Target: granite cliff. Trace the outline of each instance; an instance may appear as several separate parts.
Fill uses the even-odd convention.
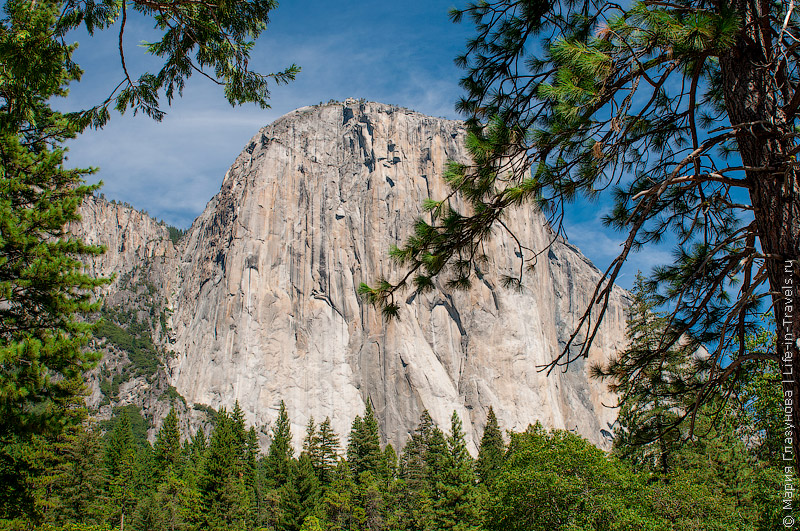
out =
[[[238,399],[248,421],[267,433],[282,399],[287,404],[297,445],[310,415],[318,421],[329,415],[337,432],[346,437],[354,416],[363,412],[368,399],[375,408],[384,440],[401,446],[424,408],[444,427],[454,409],[461,415],[471,450],[475,451],[489,406],[493,406],[502,428],[520,430],[537,420],[550,427],[573,429],[603,447],[616,411],[605,406],[615,403],[602,384],[587,377],[589,364],[608,357],[624,343],[626,294],[615,289],[608,313],[589,358],[548,376],[538,370],[558,353],[587,303],[600,272],[573,246],[558,238],[525,278],[522,292],[501,287],[500,274],[514,272],[520,264],[510,235],[498,231],[486,245],[489,272],[468,291],[436,290],[402,300],[399,320],[387,322],[357,295],[358,284],[401,275],[386,254],[391,244],[400,244],[408,234],[425,198],[447,193],[440,177],[448,159],[466,161],[463,124],[387,105],[350,101],[297,109],[259,131],[229,169],[217,194],[179,242],[173,246],[166,228],[140,213],[96,199],[84,206],[83,235],[108,246],[108,253],[91,264],[98,273],[118,275],[107,292],[109,312],[139,302],[137,323],[148,317],[160,366],[153,380],[183,399],[184,409],[197,417],[197,409],[231,407]],[[540,215],[522,210],[506,220],[517,237],[533,249],[544,249],[554,236]]]

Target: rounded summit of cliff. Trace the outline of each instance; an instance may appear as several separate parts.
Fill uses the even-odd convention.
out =
[[[404,273],[388,256],[391,245],[401,245],[411,233],[425,198],[444,198],[449,190],[441,177],[449,161],[468,162],[464,123],[425,115],[395,106],[352,99],[293,110],[257,132],[229,169],[219,191],[180,242],[173,264],[164,295],[173,311],[164,324],[170,328],[169,381],[189,403],[231,408],[237,399],[249,422],[266,428],[276,418],[280,400],[285,402],[296,433],[301,433],[309,418],[331,418],[332,428],[345,436],[354,417],[371,401],[380,424],[383,439],[400,448],[425,409],[444,428],[455,410],[463,420],[469,447],[474,452],[491,405],[504,429],[522,430],[538,420],[548,427],[576,429],[596,444],[608,445],[602,434],[615,419],[615,411],[603,405],[616,402],[602,383],[589,379],[589,363],[606,359],[625,342],[624,291],[616,290],[589,359],[576,362],[567,372],[546,376],[537,369],[555,357],[590,298],[599,273],[575,248],[557,240],[525,278],[522,292],[504,288],[499,276],[519,270],[514,238],[500,230],[483,245],[491,270],[466,291],[452,291],[437,283],[432,291],[400,300],[400,319],[389,323],[357,294],[358,285],[382,278],[394,280]],[[554,239],[541,214],[528,210],[512,214],[504,220],[516,237],[532,249],[544,249]],[[455,196],[454,207],[463,206]]]

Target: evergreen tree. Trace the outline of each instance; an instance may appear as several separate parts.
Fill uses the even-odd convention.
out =
[[[208,448],[204,431],[201,426],[191,439],[189,446],[189,453],[193,461],[197,462],[201,460]]]
[[[177,470],[181,457],[180,432],[178,426],[177,415],[174,408],[171,408],[156,436],[154,447],[154,459],[155,469],[159,477],[167,476],[170,471]]]
[[[348,442],[346,459],[351,468],[354,473],[355,462],[359,460],[357,455],[359,450],[357,434],[363,432],[363,420],[360,415],[356,415],[351,425],[350,433],[348,438]]]
[[[368,472],[375,474],[379,472],[382,458],[380,446],[380,441],[377,422],[370,402],[368,401],[363,421],[359,415],[353,420],[347,451],[347,460],[353,473],[353,477],[357,479],[361,473]]]
[[[351,471],[346,461],[340,460],[334,472],[332,480],[324,495],[322,503],[329,529],[337,531],[353,530],[358,520],[358,511],[356,497],[356,485],[353,480]]]
[[[199,488],[203,510],[203,518],[204,526],[216,530],[246,527],[251,498],[244,480],[244,450],[240,443],[239,422],[226,412],[224,408],[218,412],[215,426],[204,463],[204,468],[199,483]]]
[[[444,460],[446,444],[444,436],[440,429],[435,425],[428,411],[424,410],[420,417],[419,423],[415,431],[407,442],[402,453],[400,471],[401,476],[412,490],[418,490],[430,484],[437,470],[441,470]]]
[[[313,467],[317,474],[319,475],[322,468],[321,462],[320,439],[313,417],[310,417],[306,430],[306,434],[303,442],[302,451],[308,456]]]
[[[319,438],[318,438],[316,425],[313,416],[311,416],[306,427],[306,434],[303,440],[302,451],[309,455],[309,457],[318,453]],[[314,458],[312,458],[312,463],[314,462]]]
[[[99,127],[108,122],[110,108],[140,112],[159,120],[165,115],[159,100],[165,96],[168,103],[181,93],[187,78],[197,70],[225,85],[225,98],[233,105],[253,101],[266,108],[269,95],[268,82],[286,83],[299,71],[295,65],[275,74],[260,75],[248,67],[252,39],[263,31],[275,1],[257,0],[233,3],[177,4],[168,1],[94,2],[12,0],[4,3],[0,29],[0,63],[5,68],[0,76],[0,294],[0,360],[0,376],[6,385],[0,386],[0,441],[14,433],[61,429],[65,402],[77,391],[72,384],[97,359],[95,354],[83,348],[91,332],[88,319],[99,307],[90,294],[94,288],[106,281],[84,274],[81,259],[100,253],[102,249],[87,245],[67,233],[66,225],[78,221],[77,206],[97,187],[83,185],[82,180],[92,170],[65,170],[63,142],[76,136],[88,126]],[[90,110],[66,114],[51,109],[53,99],[66,96],[68,84],[79,81],[83,70],[72,60],[76,44],[66,44],[65,36],[83,24],[89,35],[118,24],[123,77],[111,95]],[[137,78],[126,67],[123,42],[128,7],[155,21],[156,38],[146,46],[148,52],[165,60],[157,74],[145,72]]]
[[[86,410],[83,404],[83,398],[76,392],[71,400],[63,420],[67,428],[63,434],[50,432],[43,435],[24,433],[13,434],[1,441],[0,448],[0,519],[24,518],[36,522],[43,519],[52,521],[52,517],[44,513],[55,512],[49,508],[59,503],[51,497],[55,485],[64,471],[59,471],[59,466],[66,465],[65,460],[71,446],[72,435],[80,433],[86,418]],[[82,387],[82,383],[75,381],[74,386]]]
[[[198,529],[202,524],[203,500],[200,489],[205,468],[205,458],[207,450],[207,445],[204,431],[201,427],[191,439],[185,441],[184,451],[186,464],[179,478],[183,484],[183,488],[180,493],[181,499],[181,510],[182,518],[191,529]]]
[[[126,518],[130,519],[137,501],[135,495],[135,475],[136,455],[129,417],[123,414],[117,421],[106,445],[104,461],[108,486],[109,509],[107,513],[109,523],[122,527]]]
[[[64,424],[71,420],[69,406],[74,397],[83,395],[82,375],[97,359],[96,354],[83,348],[92,329],[86,320],[100,305],[91,298],[91,291],[106,281],[84,274],[81,259],[101,253],[101,248],[85,244],[67,233],[66,225],[79,220],[78,206],[96,187],[82,185],[82,178],[93,171],[80,169],[68,170],[63,167],[65,153],[64,142],[77,134],[80,129],[69,116],[49,109],[50,100],[67,95],[67,84],[79,79],[81,72],[71,61],[74,45],[65,45],[58,30],[61,2],[13,0],[4,3],[4,15],[0,23],[0,64],[4,65],[0,79],[0,309],[0,452],[15,434],[58,434]]]
[[[658,468],[665,476],[670,470],[670,456],[678,446],[682,437],[678,427],[684,417],[692,413],[691,404],[686,402],[687,391],[692,388],[700,388],[708,383],[703,376],[707,368],[701,356],[690,356],[680,347],[669,349],[657,360],[652,360],[652,353],[658,350],[668,324],[668,318],[656,311],[656,302],[643,277],[638,274],[632,292],[633,301],[629,309],[627,325],[628,347],[605,367],[595,366],[592,371],[595,376],[610,379],[609,389],[617,393],[620,398],[620,409],[615,436],[615,453],[631,460],[637,467]]]
[[[322,490],[316,471],[313,466],[310,456],[304,451],[300,456],[297,465],[297,474],[295,480],[295,489],[298,496],[300,509],[298,521],[302,523],[306,521],[309,516],[316,514],[316,510],[321,498]]]
[[[280,401],[279,414],[276,422],[271,431],[272,439],[264,465],[267,479],[271,487],[276,488],[288,484],[291,480],[291,460],[293,452],[291,445],[291,426],[284,402]]]
[[[708,349],[712,378],[704,388],[686,390],[695,410],[743,364],[778,363],[780,374],[800,374],[800,320],[789,316],[800,306],[800,289],[783,290],[786,278],[800,278],[800,184],[796,159],[799,141],[794,132],[800,114],[800,52],[789,43],[800,27],[800,16],[792,2],[682,0],[666,2],[635,1],[623,5],[603,0],[560,2],[495,0],[470,2],[464,9],[452,11],[453,20],[474,22],[475,35],[456,62],[467,71],[462,83],[466,93],[457,106],[471,124],[467,142],[472,164],[452,163],[443,176],[453,189],[447,196],[426,201],[432,218],[419,218],[411,239],[390,254],[409,268],[396,285],[386,281],[374,288],[364,285],[360,292],[390,316],[397,315],[396,293],[411,280],[420,291],[433,287],[433,277],[446,271],[453,286],[467,287],[475,276],[483,275],[481,244],[511,211],[526,203],[544,214],[558,231],[572,201],[612,200],[603,222],[622,233],[624,242],[619,253],[598,280],[595,290],[559,355],[550,361],[550,370],[588,356],[625,263],[634,252],[666,242],[674,245],[673,259],[651,273],[660,302],[669,308],[670,326],[649,359],[658,360],[675,347],[693,343],[684,353],[692,356],[701,345]],[[771,352],[747,352],[745,338],[762,320],[758,305],[766,297],[774,311],[771,329],[789,335]],[[545,250],[518,242],[519,274],[504,279],[508,285],[520,286],[526,265]],[[791,409],[794,468],[800,474],[800,408]],[[781,380],[785,395],[800,397],[800,378]],[[465,212],[456,211],[450,198],[457,193],[466,201]]]
[[[446,440],[446,452],[443,462],[443,469],[434,471],[435,477],[433,511],[435,528],[439,530],[466,530],[479,528],[480,515],[477,500],[476,481],[473,461],[467,450],[462,422],[454,410],[451,420],[451,427],[450,434]]]
[[[334,471],[338,465],[339,459],[340,443],[339,438],[333,430],[331,426],[330,418],[326,417],[319,427],[318,441],[319,455],[319,479],[323,485],[327,485],[332,481]]]
[[[446,475],[449,482],[458,483],[474,483],[473,470],[474,466],[473,461],[467,449],[463,427],[463,423],[455,410],[451,417],[451,427],[450,434],[446,439],[446,449],[447,449],[445,461],[446,467]]]
[[[410,531],[435,529],[434,505],[442,490],[439,480],[445,466],[447,447],[445,436],[435,424],[428,411],[424,410],[420,417],[419,423],[404,447],[401,456],[399,475],[404,491],[395,496],[396,509],[393,518],[394,524]]]
[[[426,471],[425,476],[429,481],[436,476],[436,474],[444,468],[447,452],[447,444],[444,434],[438,426],[432,425],[432,427],[424,426],[424,446],[425,450],[423,460]],[[431,423],[432,421],[428,415],[428,419]]]
[[[304,520],[303,525],[300,531],[324,531],[321,523],[319,519],[315,516],[309,516]]]
[[[773,422],[760,423],[761,408],[775,401],[751,394],[750,381],[758,381],[763,365],[747,368],[751,370],[727,381],[725,396],[713,396],[696,411],[684,402],[686,387],[704,385],[708,378],[702,355],[689,365],[685,354],[671,350],[653,366],[648,357],[663,336],[662,328],[669,325],[667,319],[655,309],[655,303],[642,277],[637,275],[628,324],[629,347],[604,369],[595,371],[612,380],[611,389],[619,393],[621,405],[612,453],[639,470],[656,473],[650,480],[678,485],[675,496],[689,503],[693,495],[681,491],[683,485],[690,489],[699,488],[718,499],[716,505],[733,519],[736,528],[773,528],[780,524],[774,507],[781,505],[777,499],[755,493],[775,492],[775,479],[778,475],[769,459],[758,462],[760,443],[766,442]],[[679,421],[685,415],[692,415],[693,430]],[[772,415],[779,416],[778,408],[773,408]],[[748,338],[748,345],[760,341]],[[634,379],[627,376],[634,372],[638,373]],[[774,385],[771,391],[780,391]],[[760,342],[769,341],[766,336]]]
[[[256,524],[257,515],[260,511],[258,505],[261,499],[261,492],[262,486],[259,481],[258,470],[258,463],[259,447],[258,438],[255,429],[251,426],[247,433],[246,446],[245,448],[244,477],[245,484],[250,494],[250,504],[254,509],[252,523]]]
[[[155,465],[155,456],[153,448],[149,442],[145,440],[144,443],[137,447],[134,469],[134,488],[137,499],[141,500],[148,496],[155,491],[161,478],[160,474]]]
[[[400,478],[390,483],[386,493],[386,504],[389,509],[387,513],[386,528],[395,531],[417,531],[428,528],[430,515],[429,498],[424,491],[412,490],[406,480]]]
[[[492,407],[490,406],[484,431],[481,439],[476,466],[476,470],[478,478],[484,484],[491,485],[499,472],[502,465],[505,449],[498,422]]]
[[[150,526],[141,528],[149,531],[189,531],[192,527],[190,511],[191,507],[191,494],[188,486],[183,478],[176,475],[174,471],[171,471],[159,485],[153,497],[153,502],[151,506],[151,518],[152,522]]]
[[[400,478],[406,482],[409,488],[414,489],[421,488],[424,483],[426,470],[424,461],[425,451],[424,441],[418,436],[418,430],[407,440],[402,452],[401,457],[399,471]]]
[[[40,497],[38,503],[43,522],[60,525],[73,522],[99,525],[103,524],[106,500],[104,489],[105,483],[102,443],[96,430],[82,426],[72,426],[66,430],[54,441],[43,440],[42,443],[53,449],[53,461],[47,464],[46,470],[35,480],[36,490]]]
[[[216,531],[243,530],[248,528],[251,513],[253,509],[250,505],[250,498],[247,487],[241,475],[237,474],[225,477],[218,492],[219,498],[212,506],[212,511],[205,515],[208,528]]]
[[[277,529],[281,515],[281,510],[280,506],[281,500],[279,489],[273,489],[265,488],[261,493],[257,509],[256,519],[258,528]]]
[[[244,416],[244,413],[240,406],[240,405],[237,399],[235,402],[234,408],[231,412],[230,416],[233,424],[232,425],[236,442],[238,446],[238,452],[243,453],[246,445],[247,433]]]
[[[178,3],[167,1],[80,2],[61,0],[10,0],[4,3],[0,24],[0,264],[0,485],[0,515],[28,511],[33,495],[21,481],[41,468],[11,451],[31,445],[35,433],[55,438],[74,421],[71,409],[74,400],[84,397],[83,373],[99,359],[97,353],[85,349],[100,302],[92,292],[107,281],[84,273],[84,261],[103,252],[101,247],[91,246],[70,235],[67,226],[79,221],[78,207],[98,186],[86,186],[82,179],[95,170],[64,168],[65,144],[89,126],[101,127],[109,120],[109,109],[140,111],[160,121],[164,114],[159,101],[165,96],[168,102],[181,93],[187,78],[197,70],[225,85],[225,96],[232,105],[253,101],[265,108],[269,97],[268,82],[283,83],[293,79],[298,70],[295,65],[275,74],[262,75],[248,69],[251,41],[266,28],[267,15],[276,4],[271,0],[224,3]],[[77,44],[66,43],[82,25],[90,35],[114,25],[118,26],[120,58],[124,77],[106,100],[83,112],[61,113],[50,107],[67,94],[68,85],[79,81],[83,72],[72,56]],[[148,52],[165,60],[157,74],[144,72],[136,79],[125,65],[123,38],[129,8],[155,23],[157,37],[146,47]]]
[[[298,531],[302,524],[304,515],[307,514],[299,491],[298,480],[299,473],[297,460],[293,459],[289,459],[287,473],[287,481],[279,486],[276,490],[278,495],[278,515],[276,529],[283,531]],[[309,487],[308,482],[304,486]],[[311,494],[309,491],[305,494]]]
[[[366,471],[360,475],[358,485],[356,486],[357,504],[355,516],[358,528],[370,531],[380,531],[385,529],[385,509],[384,496],[386,481],[384,477],[380,477],[374,474],[370,471]]]
[[[387,444],[384,449],[382,457],[381,474],[390,483],[397,478],[398,468],[398,458],[396,452],[391,444]]]

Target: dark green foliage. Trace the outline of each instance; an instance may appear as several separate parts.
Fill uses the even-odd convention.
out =
[[[434,529],[435,521],[434,506],[439,498],[443,489],[441,482],[447,456],[447,445],[444,434],[435,424],[426,409],[421,415],[419,424],[402,451],[399,470],[400,486],[399,492],[394,492],[394,501],[397,506],[396,514],[392,520],[402,529],[414,530]]]
[[[755,364],[726,381],[725,395],[712,395],[701,405],[688,402],[686,389],[701,388],[709,381],[704,355],[691,356],[673,349],[659,355],[657,346],[669,321],[653,309],[655,305],[641,277],[637,277],[629,319],[629,347],[604,369],[595,369],[600,375],[611,379],[611,389],[620,394],[620,409],[614,444],[613,453],[635,469],[653,474],[652,478],[671,486],[657,487],[667,491],[674,486],[677,510],[670,518],[681,520],[685,496],[702,509],[690,512],[684,525],[706,518],[718,521],[717,516],[700,517],[704,512],[711,513],[721,509],[738,529],[770,529],[779,526],[779,477],[785,463],[777,463],[776,458],[763,455],[765,448],[773,448],[780,454],[775,418],[783,420],[781,394],[776,372],[761,372],[770,366]],[[748,349],[770,350],[771,334],[763,333],[747,339]],[[702,488],[703,496],[680,491],[684,489]],[[716,499],[715,508],[708,506],[705,492]],[[691,417],[691,423],[680,423],[681,417]]]
[[[397,478],[398,468],[398,457],[392,445],[391,444],[387,444],[383,452],[381,468],[381,475],[386,478],[389,484]]]
[[[669,478],[680,478],[684,481],[703,486],[718,500],[719,508],[742,528],[778,529],[780,522],[774,513],[781,507],[780,496],[781,485],[779,468],[769,467],[767,462],[758,462],[742,441],[735,434],[736,426],[728,419],[717,421],[715,427],[707,407],[698,420],[697,432],[703,435],[684,444],[674,455],[674,472]]]
[[[290,423],[284,402],[281,401],[278,418],[275,425],[272,430],[272,439],[267,456],[264,463],[268,485],[273,488],[278,488],[289,483],[292,477],[292,470],[291,472],[293,450],[291,446],[291,439],[292,439]]]
[[[147,421],[142,415],[141,408],[133,404],[113,408],[113,415],[111,419],[100,423],[100,428],[108,433],[113,432],[117,424],[122,418],[126,418],[129,423],[135,445],[140,446],[145,444],[147,440],[147,432],[149,425]]]
[[[299,70],[294,66],[275,74],[260,75],[247,68],[252,40],[265,29],[273,0],[251,0],[240,2],[120,2],[105,0],[99,2],[10,0],[4,3],[0,29],[0,255],[0,489],[0,518],[18,518],[7,525],[27,529],[40,520],[57,521],[47,514],[60,511],[64,518],[96,519],[99,509],[89,507],[78,494],[76,485],[84,485],[87,497],[95,492],[94,479],[80,476],[82,463],[89,467],[93,441],[74,431],[82,420],[83,375],[100,356],[84,348],[92,333],[92,320],[100,306],[92,292],[107,281],[84,275],[82,261],[102,252],[101,247],[89,246],[69,234],[66,225],[79,222],[78,207],[98,186],[85,186],[82,179],[95,170],[64,168],[65,143],[89,126],[100,127],[108,121],[110,107],[144,113],[159,120],[163,115],[158,99],[179,96],[190,74],[208,67],[225,88],[226,99],[233,104],[253,101],[265,108],[268,96],[267,82],[285,83]],[[106,99],[88,111],[62,114],[49,106],[67,94],[67,85],[80,79],[82,72],[71,56],[77,45],[66,43],[72,31],[83,24],[90,35],[117,23],[123,79]],[[125,414],[109,436],[102,469],[107,473],[104,496],[110,501],[103,514],[112,525],[121,525],[143,490],[154,486],[148,444],[134,444],[140,437]],[[150,324],[133,320],[125,330],[109,322],[99,325],[98,334],[127,348],[132,367],[119,374],[104,373],[100,384],[107,402],[116,395],[120,383],[133,376],[153,376],[160,362],[149,335]],[[128,8],[138,11],[155,23],[157,42],[146,44],[147,50],[165,61],[157,74],[144,73],[134,80],[127,68],[122,49]],[[61,434],[86,443],[80,450],[59,438]],[[156,307],[151,306],[150,316],[155,323]],[[64,528],[85,529],[73,522]],[[155,286],[144,285],[151,297]],[[50,451],[55,445],[62,454]]]
[[[609,380],[609,388],[620,396],[620,409],[615,438],[616,451],[640,469],[660,468],[664,475],[669,472],[671,454],[680,443],[681,435],[678,428],[684,417],[694,412],[694,405],[689,401],[706,383],[704,376],[708,369],[702,356],[693,356],[681,347],[675,347],[663,352],[658,348],[669,320],[656,310],[656,303],[642,276],[637,274],[627,324],[628,348],[604,367],[593,367],[594,375]]]
[[[318,474],[321,482],[326,485],[331,482],[335,470],[339,461],[340,442],[338,437],[331,427],[330,418],[326,417],[324,421],[320,424],[318,435],[318,446],[319,456],[317,462],[319,467]]]
[[[463,423],[455,410],[451,417],[451,426],[450,433],[446,439],[446,451],[444,477],[448,484],[471,484],[475,481],[473,469],[474,465],[473,461],[468,452],[463,429]]]
[[[109,477],[115,477],[121,475],[123,470],[132,469],[135,453],[135,449],[134,440],[129,417],[125,414],[115,419],[113,430],[110,432],[106,442],[104,462],[106,470]]]
[[[385,517],[387,510],[384,500],[384,480],[378,477],[371,472],[367,471],[362,473],[359,477],[356,493],[356,502],[357,508],[355,512],[355,517],[358,529],[380,530],[385,528]]]
[[[323,531],[323,528],[319,519],[315,516],[310,516],[305,519],[301,528],[301,531]]]
[[[72,522],[80,522],[92,524],[101,524],[104,520],[106,496],[104,489],[105,477],[102,459],[103,454],[101,440],[96,430],[79,427],[71,428],[62,434],[53,446],[55,460],[47,468],[46,472],[37,480],[38,491],[47,493],[41,503],[41,512],[45,520],[58,524],[66,524]]]
[[[156,490],[139,503],[134,519],[134,529],[140,529],[146,531],[187,531],[195,528],[191,522],[192,516],[187,510],[187,506],[191,501],[191,488],[182,478],[171,472],[157,486]]]
[[[780,467],[784,464],[780,461],[785,441],[784,395],[779,383],[781,379],[778,364],[773,362],[759,364],[752,362],[743,366],[735,385],[736,391],[732,397],[736,404],[733,411],[734,421],[741,437],[750,441],[758,460]],[[763,328],[759,332],[747,338],[747,352],[769,352],[775,350],[775,336]]]
[[[68,429],[56,435],[51,432],[41,435],[22,433],[12,435],[0,440],[0,524],[4,519],[19,518],[36,521],[41,517],[40,508],[49,504],[46,500],[41,500],[40,491],[47,488],[51,482],[49,478],[55,473],[52,469],[61,465],[61,449],[69,440],[70,435],[74,434],[86,417],[86,410],[81,405],[82,398],[81,394],[73,390],[72,402],[66,412],[68,416],[63,419]],[[84,388],[80,382],[73,381],[73,385],[81,389]]]
[[[113,525],[121,522],[123,518],[130,518],[136,505],[135,488],[136,448],[129,418],[127,415],[122,415],[117,421],[106,443],[104,459],[105,469],[108,480],[109,511],[107,515],[107,522]]]
[[[319,446],[320,442],[317,433],[316,426],[313,417],[310,417],[306,430],[306,435],[303,441],[303,453],[307,455],[312,466],[318,473],[321,469],[321,454]]]
[[[250,486],[245,482],[245,472],[248,465],[245,450],[245,436],[243,420],[237,415],[229,414],[223,409],[217,414],[217,421],[204,461],[204,466],[198,481],[200,500],[203,509],[202,518],[203,525],[215,530],[246,528],[253,497]]]
[[[507,458],[490,494],[484,526],[488,529],[520,530],[537,529],[590,529],[594,530],[631,529],[689,529],[700,524],[703,529],[740,529],[741,520],[716,504],[720,501],[706,491],[686,482],[667,487],[647,487],[642,477],[635,475],[618,462],[608,459],[603,453],[575,435],[562,431],[548,432],[538,425],[528,429],[525,433],[512,435]],[[671,503],[682,504],[683,513],[679,515],[670,511],[675,507]],[[696,504],[691,507],[684,504],[689,497]]]
[[[113,323],[109,320],[109,316],[96,324],[94,330],[94,336],[107,339],[109,343],[120,349],[125,351],[131,363],[131,369],[125,368],[121,381],[140,376],[150,378],[155,375],[161,364],[161,356],[153,342],[151,332],[148,325],[135,319],[128,323],[123,327]]]
[[[168,104],[176,97],[181,95],[187,79],[195,72],[200,72],[224,86],[225,97],[233,105],[254,102],[263,108],[268,107],[269,92],[268,83],[282,84],[292,80],[300,69],[293,65],[283,71],[269,74],[260,74],[251,70],[248,64],[254,39],[266,28],[270,12],[277,4],[272,0],[249,0],[230,4],[222,2],[196,3],[175,5],[165,2],[135,2],[121,5],[121,9],[111,2],[89,3],[65,2],[61,4],[64,12],[57,27],[60,34],[84,24],[89,33],[106,28],[117,23],[121,26],[119,39],[123,39],[128,7],[144,15],[154,23],[157,40],[144,45],[148,53],[163,59],[163,65],[157,73],[144,72],[137,76],[127,69],[124,55],[120,52],[123,76],[117,89],[101,104],[81,114],[81,124],[101,127],[108,120],[110,106],[121,112],[131,109],[135,114],[140,112],[159,121],[165,114],[160,104],[160,97],[165,96]]]
[[[347,459],[352,471],[354,478],[358,479],[361,473],[369,472],[375,475],[380,471],[382,459],[378,427],[371,404],[368,401],[363,421],[359,415],[353,420],[347,451]]]
[[[78,424],[69,427],[56,437],[48,438],[37,436],[21,439],[2,448],[0,463],[0,529],[30,529],[33,523],[67,525],[76,522],[99,524],[105,520],[106,500],[106,481],[101,443],[97,431]],[[75,412],[80,419],[86,414],[84,410]]]
[[[256,507],[260,494],[260,485],[258,479],[258,465],[259,447],[258,438],[254,427],[251,427],[247,432],[245,440],[244,459],[244,479],[252,497],[251,504]]]
[[[175,440],[181,438],[173,412],[163,420],[155,446],[135,443],[129,419],[122,409],[102,449],[98,433],[75,426],[53,441],[37,437],[3,451],[27,465],[17,467],[29,498],[17,497],[14,505],[0,506],[0,529],[52,531],[52,527],[35,528],[41,523],[71,530],[98,523],[102,531],[119,528],[125,514],[125,528],[135,531],[262,530],[298,531],[304,529],[422,531],[499,529],[627,530],[667,531],[702,530],[772,530],[782,526],[781,496],[782,477],[775,468],[757,458],[757,449],[748,449],[735,428],[736,421],[714,427],[707,415],[699,418],[706,436],[676,448],[668,476],[634,472],[626,462],[604,453],[574,434],[531,427],[524,433],[510,434],[510,446],[491,483],[479,483],[466,446],[461,420],[454,413],[446,436],[425,412],[405,447],[398,477],[364,470],[356,481],[347,460],[338,460],[327,485],[320,480],[309,453],[303,451],[296,460],[283,451],[287,481],[277,486],[267,481],[266,459],[258,459],[256,430],[245,428],[240,408],[238,414],[220,410],[219,421],[207,445],[201,431],[186,442],[174,461]],[[382,470],[390,470],[394,455],[389,446],[381,455]],[[285,416],[275,429],[286,437],[289,415]],[[0,461],[0,474],[7,477],[6,461]],[[5,497],[12,485],[1,483]]]
[[[5,440],[0,455],[0,522],[7,520],[35,520],[36,512],[34,491],[31,487],[32,479],[42,473],[39,464],[51,454],[44,445],[48,444],[37,437],[22,439],[17,436]]]
[[[334,471],[332,480],[322,500],[322,506],[325,517],[330,525],[330,529],[341,531],[353,529],[358,520],[358,511],[356,496],[356,486],[349,467],[346,461],[341,460]]]
[[[490,485],[498,474],[502,465],[505,451],[505,447],[499,427],[497,419],[491,406],[490,406],[484,431],[481,439],[476,466],[477,476],[481,483]]]
[[[299,522],[304,522],[308,516],[314,515],[314,509],[318,506],[322,493],[322,489],[316,471],[313,466],[309,455],[305,452],[300,455],[297,466],[297,474],[295,479],[297,498],[298,496],[300,510],[299,515]]]
[[[68,223],[78,221],[78,205],[96,188],[82,185],[82,180],[91,170],[68,170],[63,167],[65,150],[61,143],[76,135],[78,129],[68,116],[52,111],[48,105],[51,99],[66,95],[66,86],[80,77],[80,70],[68,60],[74,48],[57,39],[54,30],[59,11],[59,3],[50,1],[36,2],[13,0],[4,3],[0,34],[0,130],[0,442],[7,443],[18,433],[58,433],[69,418],[68,405],[80,386],[73,385],[96,360],[96,354],[83,350],[92,327],[81,318],[96,311],[98,305],[92,301],[91,291],[106,281],[83,274],[80,258],[100,254],[101,248],[87,245],[68,234],[65,228]]]
[[[207,442],[204,431],[201,427],[192,438],[189,444],[189,449],[194,459],[196,459],[204,455],[207,449]]]
[[[186,401],[184,397],[178,392],[176,388],[171,385],[169,385],[166,390],[159,398],[159,400],[167,400],[172,403],[177,399],[185,405]]]
[[[161,479],[160,474],[155,465],[155,457],[153,448],[148,441],[145,444],[137,448],[135,457],[133,482],[134,488],[134,494],[138,502],[148,497],[156,488]]]
[[[168,226],[167,229],[168,229],[169,237],[173,244],[177,244],[183,237],[186,233],[186,229],[180,229],[173,226]]]
[[[224,86],[226,98],[233,104],[252,101],[265,108],[269,94],[266,82],[283,83],[293,79],[298,70],[294,65],[279,73],[260,75],[247,67],[252,41],[265,29],[274,0],[196,3],[102,1],[98,2],[12,0],[4,3],[0,33],[0,213],[0,444],[16,444],[17,433],[59,434],[70,418],[68,411],[72,398],[81,394],[82,375],[96,361],[97,355],[84,349],[91,332],[90,318],[100,305],[92,298],[93,289],[107,281],[84,275],[81,259],[99,254],[103,249],[85,244],[67,233],[66,225],[79,221],[77,206],[98,187],[84,185],[82,179],[94,170],[64,168],[65,141],[76,136],[88,126],[99,127],[108,122],[110,106],[122,112],[129,108],[160,120],[164,113],[158,101],[164,95],[168,102],[181,93],[188,76],[211,68],[214,78]],[[119,50],[124,77],[106,99],[87,111],[65,114],[52,110],[51,103],[67,94],[67,85],[80,79],[82,72],[72,56],[77,45],[65,43],[71,31],[83,25],[90,35],[117,23],[119,30]],[[143,73],[134,80],[125,63],[123,40],[128,8],[135,9],[155,23],[157,41],[146,45],[147,51],[165,61],[157,74]],[[99,333],[131,346],[131,359],[136,374],[152,375],[159,364],[151,345],[134,333],[132,338],[106,324]],[[116,394],[119,379],[102,382],[107,396]]]
[[[207,414],[211,422],[216,422],[217,411],[210,406],[204,404],[196,403],[191,407],[197,411],[201,411]]]
[[[237,442],[237,451],[243,454],[247,443],[247,435],[244,417],[244,413],[237,399],[234,405],[234,409],[230,412],[230,417],[234,431],[235,439]]]
[[[467,450],[461,419],[454,410],[451,420],[451,427],[450,434],[446,440],[446,452],[441,470],[434,470],[434,480],[432,492],[433,521],[436,529],[443,530],[474,530],[479,529],[480,516],[473,461]]]
[[[154,465],[156,469],[156,473],[161,475],[168,474],[179,466],[181,457],[180,432],[178,426],[178,422],[177,415],[173,407],[167,416],[164,420],[157,434],[153,449],[154,449]]]
[[[289,480],[274,491],[278,497],[276,528],[281,531],[298,531],[302,524],[304,514],[308,513],[308,508],[304,508],[299,490],[298,479],[299,477],[296,460],[289,460],[288,474]]]
[[[426,409],[421,415],[419,424],[404,448],[402,453],[400,465],[400,475],[412,490],[422,490],[433,480],[438,472],[442,470],[446,453],[446,443],[444,435],[440,429],[436,426]]]

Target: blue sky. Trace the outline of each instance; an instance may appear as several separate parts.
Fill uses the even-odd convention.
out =
[[[70,143],[69,166],[101,168],[95,177],[105,182],[102,191],[110,199],[127,202],[173,225],[187,228],[216,192],[229,165],[259,128],[288,112],[302,106],[352,97],[400,105],[434,116],[458,118],[453,106],[461,92],[457,84],[462,72],[452,63],[470,35],[469,23],[452,24],[447,14],[453,0],[409,0],[403,3],[301,0],[283,2],[272,14],[268,28],[256,44],[251,65],[260,72],[278,71],[296,62],[303,70],[294,83],[272,88],[271,109],[263,110],[251,105],[231,109],[219,88],[200,76],[194,76],[161,124],[142,116],[115,116],[103,130],[87,132]],[[70,96],[60,107],[74,110],[100,103],[121,79],[115,27],[90,37],[77,31],[72,37],[81,44],[74,57],[86,72],[81,82],[72,86]],[[603,270],[619,251],[620,235],[601,227],[600,219],[605,209],[603,204],[577,205],[567,214],[568,238]],[[145,20],[129,16],[125,47],[128,66],[131,73],[157,69],[158,63],[145,55],[137,43],[154,37]],[[619,283],[628,288],[637,269],[647,270],[670,259],[668,250],[655,249],[634,256]]]

